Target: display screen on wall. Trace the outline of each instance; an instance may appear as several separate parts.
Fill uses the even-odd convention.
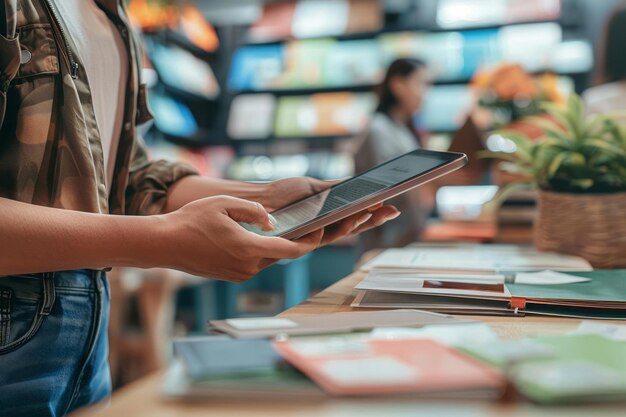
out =
[[[155,41],[148,41],[149,56],[162,82],[167,85],[185,92],[208,99],[214,99],[220,94],[220,87],[209,64],[186,50],[174,45],[165,45]]]
[[[427,92],[424,99],[422,111],[420,119],[423,121],[425,129],[432,132],[447,132],[454,131],[462,125],[467,115],[473,104],[471,92],[468,86],[462,85],[448,85],[446,86],[434,86]]]
[[[359,132],[366,128],[370,116],[374,109],[376,102],[374,95],[370,93],[321,93],[308,96],[281,97],[278,102],[275,130],[276,137],[342,136],[351,135]]]
[[[250,94],[246,95],[240,95],[234,98],[231,105],[227,129],[227,132],[230,138],[238,140],[247,139],[266,139],[272,134],[274,118],[274,113],[276,105],[276,96],[269,94]]]
[[[254,91],[258,91],[271,88],[284,71],[284,62],[283,51],[284,47],[281,45],[264,45],[262,46],[250,46],[241,48],[235,51],[231,61],[231,67],[229,75],[228,83],[230,90],[240,91],[249,90]]]
[[[167,135],[182,138],[187,138],[195,136],[198,131],[198,125],[190,109],[184,103],[158,91],[151,91],[149,95],[149,103],[155,118],[155,124],[158,130]]]

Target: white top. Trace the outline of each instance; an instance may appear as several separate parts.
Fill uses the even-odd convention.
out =
[[[588,115],[599,114],[603,114],[623,111],[625,115],[616,118],[626,126],[626,81],[609,83],[590,88],[584,92],[583,97]]]
[[[56,0],[55,3],[77,49],[76,53],[81,63],[80,71],[85,71],[90,85],[94,111],[102,143],[107,186],[110,190],[116,155],[124,117],[125,93],[128,71],[128,60],[127,51],[123,39],[115,25],[99,7],[94,0]]]
[[[419,147],[417,140],[408,127],[392,119],[384,113],[376,112],[371,119],[369,126],[368,139],[370,143],[374,163],[379,164],[393,158],[416,149]]]

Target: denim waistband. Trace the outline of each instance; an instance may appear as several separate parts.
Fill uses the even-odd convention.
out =
[[[58,290],[89,291],[98,291],[102,285],[102,279],[105,275],[104,271],[83,269],[77,270],[32,274],[24,274],[0,277],[0,287],[8,287],[20,292],[23,298],[36,299],[40,297],[44,279],[49,279],[53,282],[53,286]]]

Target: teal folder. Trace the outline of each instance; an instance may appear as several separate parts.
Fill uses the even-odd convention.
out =
[[[607,319],[626,319],[626,268],[617,270],[598,270],[587,272],[568,272],[568,274],[590,278],[589,282],[555,285],[541,285],[505,284],[511,295],[511,308],[518,308],[519,312],[573,317]]]
[[[626,320],[626,268],[617,270],[598,270],[587,272],[567,272],[567,274],[590,278],[591,281],[568,284],[550,285],[506,284],[499,290],[506,290],[493,295],[486,291],[478,295],[475,291],[482,291],[481,284],[472,285],[471,290],[442,293],[433,292],[425,293],[401,293],[370,290],[361,291],[352,305],[364,308],[411,308],[449,314],[494,315],[517,315],[534,314],[596,319]],[[515,275],[511,272],[504,272],[505,275]]]

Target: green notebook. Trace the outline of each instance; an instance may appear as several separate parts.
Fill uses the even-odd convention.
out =
[[[493,343],[472,347],[464,347],[463,351],[503,370],[513,382],[519,392],[532,401],[548,404],[556,404],[619,400],[626,400],[626,343],[610,339],[600,335],[585,335],[554,336]]]

